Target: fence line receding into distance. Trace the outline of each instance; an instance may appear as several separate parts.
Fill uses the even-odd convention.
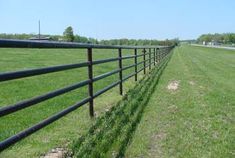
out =
[[[0,151],[4,150],[13,144],[28,136],[37,131],[50,124],[87,103],[89,103],[89,108],[90,116],[93,117],[94,115],[94,110],[93,106],[95,98],[109,90],[114,87],[119,85],[120,95],[124,94],[123,93],[123,82],[132,77],[135,76],[135,81],[137,81],[137,75],[143,70],[145,75],[147,66],[150,70],[152,66],[158,66],[161,61],[170,53],[174,46],[112,46],[102,45],[84,44],[65,42],[37,41],[23,40],[0,40],[0,48],[64,48],[68,49],[70,48],[87,49],[87,61],[73,64],[62,65],[40,68],[11,72],[0,73],[0,82],[4,82],[17,79],[40,75],[50,73],[68,70],[83,67],[87,67],[88,76],[87,80],[82,81],[72,85],[56,90],[47,93],[27,100],[21,101],[15,104],[6,106],[0,108],[0,117],[2,117],[24,109],[60,95],[64,94],[76,89],[86,86],[88,86],[88,92],[89,96],[78,102],[40,122],[27,129],[24,130],[0,142]],[[113,62],[118,61],[118,69],[116,69],[98,76],[93,76],[93,66],[99,64]],[[119,80],[102,89],[95,93],[93,91],[93,83],[97,81],[105,78],[114,74],[119,74]],[[98,60],[93,60],[93,49],[110,49],[117,50],[118,57],[114,58],[110,58]],[[133,64],[123,67],[122,61],[126,59],[134,59]],[[127,75],[128,76],[123,77],[123,71],[134,67],[134,72]],[[133,55],[123,56],[122,50],[133,50]],[[138,71],[138,65],[142,65],[140,64],[144,65]],[[142,53],[138,55],[138,51],[141,51]],[[138,60],[141,56],[141,61],[138,62]]]

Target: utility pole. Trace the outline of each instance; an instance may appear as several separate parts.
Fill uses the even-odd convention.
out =
[[[38,39],[40,39],[40,19],[39,22],[39,30]]]

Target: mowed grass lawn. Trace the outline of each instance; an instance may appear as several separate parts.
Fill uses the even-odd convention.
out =
[[[235,84],[235,51],[212,48],[205,48],[189,46],[181,46],[175,49],[171,59],[167,66],[163,72],[159,81],[152,78],[153,83],[151,85],[147,84],[153,92],[146,92],[150,100],[142,102],[139,111],[142,113],[137,113],[137,119],[130,114],[138,108],[136,100],[126,100],[127,105],[133,103],[133,107],[125,107],[124,113],[129,114],[134,122],[125,126],[125,116],[121,117],[121,129],[113,130],[121,134],[121,138],[112,136],[108,137],[112,130],[106,130],[110,133],[101,133],[101,135],[108,135],[102,139],[102,143],[94,144],[89,145],[89,140],[93,141],[93,135],[88,138],[88,147],[84,146],[84,150],[77,147],[80,151],[90,151],[89,147],[94,146],[95,151],[103,153],[109,157],[121,150],[120,156],[131,157],[234,157],[235,151],[234,126]],[[96,122],[96,119],[90,120],[88,113],[88,106],[84,106],[55,123],[25,139],[4,152],[0,153],[0,157],[36,157],[49,150],[54,147],[65,145],[81,136],[85,139],[90,127]],[[0,83],[0,105],[5,106],[30,97],[86,79],[87,76],[86,69],[75,69],[72,70],[19,80]],[[86,60],[86,52],[81,50],[41,49],[0,49],[0,70],[1,72],[69,63],[74,63]],[[0,139],[3,139],[74,103],[83,97],[87,96],[87,87],[72,92],[8,116],[1,118],[0,125]],[[95,100],[95,109],[99,117],[102,116],[106,110],[114,105],[120,98],[118,88],[115,88]],[[97,50],[95,59],[113,57],[117,56],[117,50]],[[96,75],[101,74],[117,67],[117,62],[101,65],[95,68]],[[117,75],[108,78],[95,85],[96,91],[117,79]],[[177,90],[168,90],[167,87],[172,81],[177,81],[179,85]],[[135,85],[132,78],[124,86],[126,91]],[[146,87],[139,85],[139,91],[145,93]],[[110,146],[110,151],[100,151],[109,147],[105,146],[106,142]],[[125,55],[134,53],[126,50]],[[108,129],[110,124],[107,124],[103,129]],[[131,59],[124,64],[130,64]],[[136,94],[130,94],[133,98]],[[89,153],[82,153],[89,156]],[[115,118],[118,116],[111,116]]]
[[[235,156],[235,67],[235,51],[212,48],[206,48],[190,46],[182,46],[175,49],[172,58],[160,79],[159,83],[156,87],[155,91],[152,95],[150,100],[144,111],[143,116],[130,144],[125,154],[128,157],[191,157],[211,157],[226,158]],[[173,81],[179,81],[179,86],[177,90],[168,90],[168,85]]]
[[[8,149],[0,153],[0,156],[5,158],[10,157],[37,157],[53,148],[66,146],[75,138],[87,131],[96,119],[90,119],[88,105],[85,105],[54,123],[21,141]],[[87,79],[87,68],[78,68],[54,73],[20,79],[0,83],[0,107],[7,106],[18,102],[27,99],[61,88],[68,86]],[[82,62],[87,60],[87,53],[85,49],[20,49],[0,48],[0,73],[11,71],[44,67],[57,65],[77,63]],[[88,88],[86,85],[85,87],[78,89],[54,98],[47,101],[22,110],[12,114],[0,118],[0,139],[1,141],[9,137],[58,112],[88,96]],[[118,101],[122,98],[119,94],[119,88],[117,87],[102,95],[95,100],[95,108],[96,116],[101,116]],[[95,49],[93,52],[93,60],[113,58],[118,56],[118,50],[107,50]],[[105,73],[118,68],[118,61],[99,65],[96,65],[93,69],[95,76]],[[96,82],[94,85],[94,90],[95,92],[107,86],[113,82],[118,80],[118,73],[109,77]],[[135,85],[134,78],[132,78],[124,83],[124,93]],[[134,59],[128,59],[123,61],[123,66],[134,64]],[[135,54],[133,50],[123,50],[123,56]],[[134,68],[125,70],[123,75],[124,77],[131,72],[134,72]],[[141,72],[138,77],[140,79],[143,75]],[[142,57],[137,59],[142,62]],[[143,53],[138,50],[139,55]]]

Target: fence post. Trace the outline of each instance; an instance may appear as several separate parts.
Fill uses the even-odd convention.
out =
[[[153,53],[154,57],[154,67],[156,64],[156,48],[153,49],[154,53],[153,51],[154,55]]]
[[[158,52],[159,48],[156,48],[156,63],[158,66]]]
[[[163,48],[159,50],[160,54],[159,55],[159,63],[161,63],[162,59],[162,52]]]
[[[165,47],[163,58],[165,58],[165,57],[167,50]]]
[[[161,60],[162,61],[164,57],[165,47],[162,51],[162,55]]]
[[[166,48],[164,48],[163,53],[162,59],[164,59],[166,50]]]
[[[137,49],[135,47],[134,51],[135,59],[135,81],[137,81]]]
[[[164,59],[167,51],[167,48],[165,48],[163,56]]]
[[[146,66],[145,55],[146,51],[144,47],[143,52],[144,55],[143,56],[144,64],[143,62],[144,68],[144,74],[146,74]]]
[[[122,78],[122,52],[121,48],[118,49],[119,59],[119,71],[120,69],[119,74],[119,78],[120,82],[119,87],[120,91],[120,95],[123,95],[123,91]]]
[[[90,95],[91,99],[89,103],[89,109],[91,118],[92,117],[94,116],[94,112],[93,103],[94,105],[93,98],[93,72],[92,57],[92,48],[88,48],[87,51],[87,56],[89,64],[88,67],[88,75],[90,82],[88,85],[89,97]]]
[[[149,71],[151,68],[151,48],[149,48]]]

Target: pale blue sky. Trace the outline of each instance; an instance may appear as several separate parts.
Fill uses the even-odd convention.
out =
[[[235,0],[0,0],[0,33],[37,33],[38,29],[38,20],[41,19],[41,31],[45,34],[62,34],[65,28],[70,25],[74,28],[74,33],[81,35],[100,39],[123,38],[162,39],[178,37],[181,39],[188,39],[197,38],[200,34],[207,33],[212,33],[235,32]]]

